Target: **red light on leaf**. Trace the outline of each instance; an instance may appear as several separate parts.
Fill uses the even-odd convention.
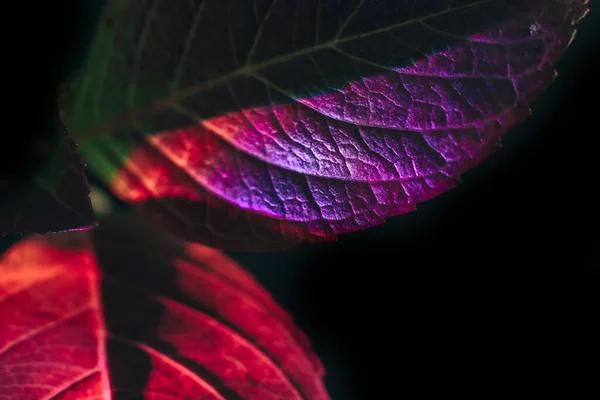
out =
[[[7,251],[0,262],[0,318],[3,322],[0,332],[0,395],[21,400],[102,398],[107,400],[125,397],[152,399],[298,399],[329,399],[321,379],[323,372],[321,364],[308,348],[308,340],[294,325],[291,319],[258,284],[249,274],[220,252],[200,245],[189,245],[172,238],[144,234],[142,228],[108,223],[89,234],[82,232],[26,239]],[[87,237],[91,238],[91,246],[86,245]]]

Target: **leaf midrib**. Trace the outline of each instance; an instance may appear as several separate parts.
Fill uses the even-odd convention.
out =
[[[80,141],[90,139],[114,130],[118,127],[168,107],[193,95],[218,86],[238,77],[252,75],[257,71],[281,63],[288,61],[300,56],[309,54],[327,48],[333,48],[338,45],[371,36],[415,23],[424,21],[450,13],[492,2],[498,0],[481,0],[471,4],[451,8],[419,18],[411,19],[367,32],[348,36],[343,38],[336,38],[313,46],[277,56],[256,64],[245,64],[241,67],[233,71],[212,80],[200,83],[185,89],[180,89],[168,96],[145,105],[128,111],[113,119],[99,124],[89,129],[83,134],[78,135]]]

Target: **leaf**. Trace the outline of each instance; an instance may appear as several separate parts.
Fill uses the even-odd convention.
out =
[[[188,239],[230,249],[257,250],[281,247],[298,242],[334,240],[338,235],[382,223],[385,218],[414,210],[415,204],[441,194],[459,183],[459,175],[481,162],[499,147],[499,139],[530,112],[528,105],[556,76],[553,65],[572,40],[576,23],[588,12],[584,0],[384,1],[307,1],[292,5],[281,1],[201,1],[176,3],[159,1],[115,1],[108,7],[80,81],[69,119],[84,144],[83,154],[93,171],[101,177],[121,199],[134,203],[142,212]]]
[[[77,146],[64,131],[58,134],[54,141],[35,141],[39,152],[46,155],[45,160],[33,175],[22,185],[14,187],[3,195],[0,201],[0,236],[16,233],[42,233],[88,229],[97,225],[89,196],[90,191],[84,171],[85,166],[76,151]]]
[[[209,400],[238,399],[329,399],[321,379],[323,372],[321,364],[310,351],[306,337],[293,324],[292,320],[251,276],[220,252],[200,245],[188,244],[173,238],[147,234],[148,229],[131,222],[127,225],[108,221],[91,232],[78,232],[21,241],[6,252],[0,263],[0,317],[3,322],[0,332],[0,396],[20,400],[101,398],[106,400],[127,398]],[[95,251],[86,242],[90,237]]]

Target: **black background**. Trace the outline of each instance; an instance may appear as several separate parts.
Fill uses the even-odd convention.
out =
[[[511,392],[523,383],[536,394],[576,376],[582,384],[599,371],[593,343],[600,338],[598,327],[600,267],[599,135],[600,94],[598,61],[600,9],[593,10],[581,23],[578,36],[557,65],[558,79],[532,104],[533,115],[513,130],[503,142],[505,146],[482,165],[464,175],[462,186],[420,205],[415,212],[389,219],[385,225],[341,237],[338,243],[304,247],[284,253],[234,254],[293,316],[310,338],[327,371],[326,383],[333,400],[392,399],[417,391],[420,398],[433,391],[451,394]],[[15,18],[15,29],[4,34],[8,70],[5,74],[8,105],[1,155],[3,162],[10,159],[9,139],[27,137],[29,122],[46,117],[55,97],[55,84],[77,65],[95,10],[73,7],[71,1],[41,8],[19,26],[19,14],[32,15],[31,4],[3,17],[5,25]],[[3,250],[19,237],[7,236],[0,244]]]

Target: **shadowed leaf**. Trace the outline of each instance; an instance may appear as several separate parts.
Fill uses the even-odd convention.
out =
[[[84,165],[77,153],[75,144],[63,130],[56,137],[54,142],[39,141],[34,144],[39,146],[38,151],[47,155],[35,173],[21,185],[14,187],[0,198],[0,236],[17,233],[42,233],[88,229],[97,225],[89,196],[90,191],[84,171]]]

